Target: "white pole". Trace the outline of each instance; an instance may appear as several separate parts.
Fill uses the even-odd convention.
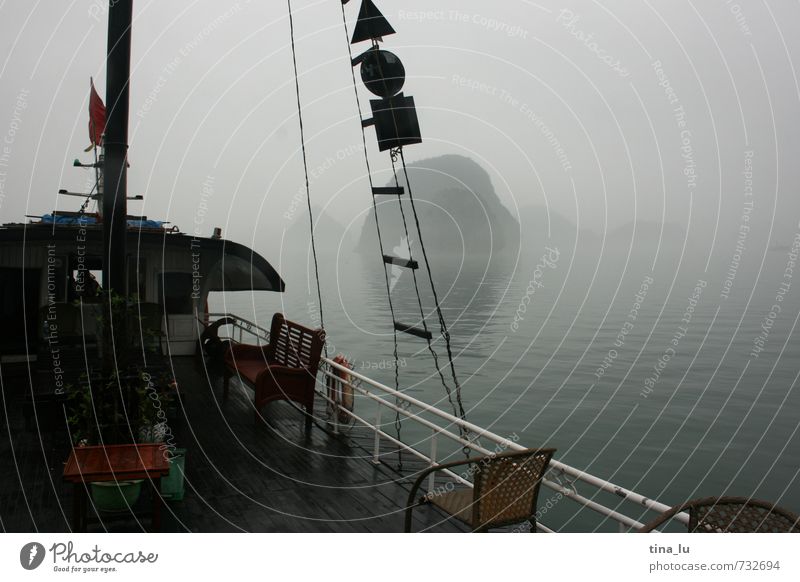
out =
[[[375,426],[376,431],[375,432],[374,445],[373,460],[372,462],[377,465],[380,464],[380,424],[381,420],[382,406],[378,402],[377,408]]]

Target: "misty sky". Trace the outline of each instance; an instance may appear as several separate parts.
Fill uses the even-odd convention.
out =
[[[405,92],[416,98],[425,143],[407,149],[410,161],[455,152],[473,157],[489,172],[499,198],[514,213],[523,206],[544,205],[598,234],[635,219],[666,220],[708,233],[736,231],[746,202],[744,170],[752,164],[753,221],[774,244],[788,244],[799,224],[800,87],[794,65],[800,52],[800,3],[785,1],[754,2],[652,0],[608,2],[378,0],[377,4],[397,30],[383,45],[403,59],[407,73]],[[144,203],[132,202],[128,211],[171,221],[186,231],[207,235],[218,225],[226,237],[254,246],[270,259],[275,238],[301,214],[294,210],[303,184],[286,3],[261,1],[138,1],[134,3],[129,192],[146,196]],[[55,195],[59,188],[84,191],[89,175],[70,166],[76,156],[86,161],[89,76],[105,96],[106,3],[99,0],[56,1],[0,0],[0,203],[0,220],[7,223],[60,208],[77,209],[76,200]],[[370,201],[339,2],[295,0],[295,24],[314,206],[325,207],[344,225],[359,222]],[[372,130],[367,135],[377,182],[387,181],[388,155],[378,154]],[[360,2],[354,0],[345,6],[351,31]],[[358,81],[363,104],[371,96]]]

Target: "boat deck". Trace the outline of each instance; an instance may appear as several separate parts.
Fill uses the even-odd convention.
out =
[[[265,423],[254,423],[251,391],[232,380],[230,399],[221,403],[221,377],[217,374],[207,374],[193,358],[173,358],[173,366],[181,388],[183,411],[180,426],[172,427],[178,446],[186,449],[186,494],[184,500],[169,502],[161,531],[184,532],[402,532],[405,505],[411,480],[386,464],[374,465],[369,452],[358,437],[334,436],[317,424],[306,434],[302,414],[286,402],[273,402],[264,409]],[[0,441],[0,528],[8,532],[65,532],[69,530],[73,488],[62,482],[61,475],[69,450],[66,423],[62,407],[41,408],[28,428],[23,414],[27,373],[15,378],[4,371],[0,407],[4,433]],[[466,531],[462,523],[450,519],[431,506],[415,509],[414,531],[425,530],[444,532]],[[89,531],[140,531],[150,524],[146,517],[139,520],[127,512],[122,516],[102,515],[102,520],[90,524]],[[317,399],[317,414],[325,405]]]

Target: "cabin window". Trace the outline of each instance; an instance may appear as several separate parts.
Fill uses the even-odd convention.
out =
[[[72,271],[72,278],[70,283],[72,288],[72,294],[74,299],[82,299],[87,302],[98,296],[102,288],[102,270],[77,269]]]
[[[158,299],[163,305],[167,314],[186,314],[190,315],[194,313],[192,296],[193,290],[193,275],[190,273],[182,273],[168,272],[160,274],[158,282]]]
[[[102,269],[102,258],[98,256],[82,255],[76,255],[71,258],[70,282],[71,292],[71,300],[81,299],[84,301],[90,302],[98,296],[103,284]]]

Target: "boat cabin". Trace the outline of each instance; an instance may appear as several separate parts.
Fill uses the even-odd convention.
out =
[[[60,212],[26,224],[7,224],[0,227],[0,327],[0,353],[4,363],[28,361],[48,342],[81,338],[87,347],[95,343],[98,335],[96,317],[101,307],[103,240],[102,224],[96,215]],[[162,337],[161,350],[174,356],[194,354],[197,345],[199,320],[207,321],[207,295],[213,291],[265,290],[282,292],[285,284],[273,267],[253,249],[218,237],[191,236],[144,217],[128,217],[126,293],[138,303],[142,318],[149,318]]]

